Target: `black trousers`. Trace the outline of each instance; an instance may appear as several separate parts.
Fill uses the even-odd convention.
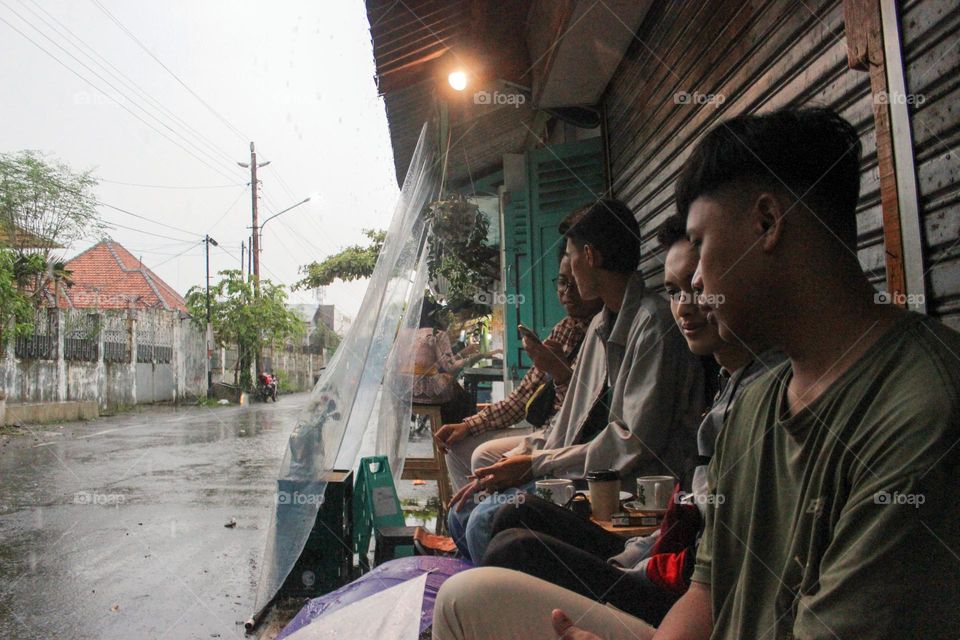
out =
[[[516,505],[505,505],[498,511],[493,524],[493,538],[481,563],[485,566],[496,566],[520,571],[604,603],[608,603],[656,627],[679,596],[655,587],[638,576],[625,572],[607,562],[608,558],[623,551],[625,539],[602,528],[564,508],[528,494],[524,503]]]

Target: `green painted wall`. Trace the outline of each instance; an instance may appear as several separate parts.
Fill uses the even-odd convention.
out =
[[[605,186],[601,138],[549,146],[528,151],[526,155],[527,192],[511,192],[504,210],[507,302],[505,320],[507,343],[505,356],[511,377],[518,380],[531,365],[515,331],[516,323],[522,323],[534,329],[544,339],[564,314],[553,283],[559,267],[558,249],[562,241],[557,228],[561,220],[576,208],[593,203],[603,195]]]

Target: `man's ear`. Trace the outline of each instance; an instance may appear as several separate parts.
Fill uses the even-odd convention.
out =
[[[603,263],[602,254],[589,244],[584,244],[583,247],[584,256],[588,265],[593,268],[601,268]]]
[[[786,210],[783,206],[783,200],[771,192],[760,192],[754,201],[751,213],[754,223],[754,229],[758,237],[759,247],[765,252],[772,252],[782,240],[784,231]]]

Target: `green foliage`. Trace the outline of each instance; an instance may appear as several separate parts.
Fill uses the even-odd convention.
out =
[[[470,202],[463,195],[455,194],[429,204],[425,213],[426,218],[431,226],[430,247],[428,258],[429,274],[432,281],[441,276],[448,282],[447,305],[452,308],[477,307],[474,301],[477,293],[490,291],[499,275],[499,248],[487,244],[489,224],[477,205]]]
[[[38,252],[47,260],[51,251],[85,237],[100,235],[104,229],[96,211],[96,199],[92,191],[97,182],[90,171],[75,173],[65,164],[35,151],[24,150],[13,154],[0,154],[0,230],[11,248],[20,254]]]
[[[247,281],[239,270],[219,271],[220,281],[210,287],[211,322],[216,343],[221,346],[236,345],[238,351],[239,383],[245,388],[251,388],[252,382],[249,373],[249,365],[264,346],[280,347],[289,340],[302,336],[303,325],[298,315],[285,306],[287,295],[284,286],[274,284],[268,280],[261,280],[259,297],[252,281]],[[202,286],[194,286],[187,292],[186,303],[190,314],[196,324],[202,328],[206,326],[206,293]]]
[[[31,296],[18,285],[18,281],[22,278],[22,265],[18,265],[19,259],[14,252],[8,249],[0,249],[0,335],[3,335],[12,322],[15,334],[23,334],[31,331],[34,315],[34,306]]]
[[[323,322],[319,322],[316,326],[310,337],[310,345],[322,349],[329,349],[334,352],[338,347],[342,339],[340,335],[330,328]]]
[[[362,232],[371,241],[368,246],[354,245],[326,258],[320,262],[312,262],[299,270],[306,275],[292,287],[296,289],[310,289],[329,285],[335,280],[350,281],[370,277],[374,270],[378,256],[383,246],[386,236],[386,231],[366,229]]]
[[[13,254],[13,263],[7,275],[13,278],[14,286],[37,306],[45,302],[44,298],[59,286],[70,286],[69,272],[64,269],[64,263],[51,259],[52,252],[79,239],[103,231],[95,208],[96,200],[92,192],[97,183],[89,172],[74,173],[67,164],[45,158],[42,154],[32,151],[21,151],[14,154],[0,154],[0,242],[4,242]]]
[[[303,390],[293,384],[292,379],[287,373],[286,371],[278,370],[274,372],[278,381],[278,391],[282,394],[294,393]]]

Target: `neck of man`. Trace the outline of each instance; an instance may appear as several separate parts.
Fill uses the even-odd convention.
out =
[[[714,353],[714,358],[721,367],[726,370],[729,374],[733,374],[745,367],[752,361],[753,357],[751,352],[742,347],[731,345],[722,348]]]
[[[598,277],[600,288],[600,297],[603,301],[605,306],[613,312],[618,313],[622,306],[624,297],[631,274],[608,271],[602,271]]]
[[[797,278],[792,300],[780,307],[794,312],[782,312],[768,325],[776,331],[776,342],[790,359],[793,373],[790,389],[791,412],[795,412],[811,403],[870,348],[904,313],[898,308],[874,302],[874,288],[857,267],[855,273],[850,267],[843,272],[811,278],[808,271],[803,278]]]

